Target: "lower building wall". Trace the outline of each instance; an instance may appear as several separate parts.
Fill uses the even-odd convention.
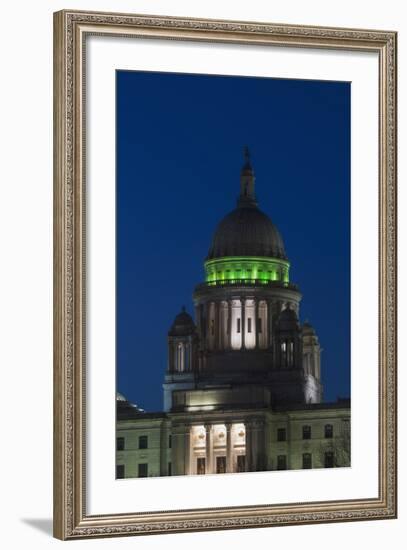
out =
[[[317,414],[303,413],[281,413],[277,415],[273,415],[269,418],[267,440],[268,470],[274,470],[283,469],[284,459],[286,464],[286,469],[301,469],[305,467],[320,468],[328,467],[331,459],[328,455],[332,455],[333,467],[347,467],[351,465],[350,448],[350,410],[345,410],[328,412],[319,410]],[[282,441],[284,432],[286,440]]]
[[[116,436],[117,440],[116,451],[116,465],[120,468],[116,468],[116,477],[124,477],[128,478],[143,477],[156,477],[168,475],[171,469],[168,465],[171,461],[171,432],[166,422],[162,420],[153,422],[141,420],[127,420],[123,421],[118,421]],[[121,450],[120,438],[124,439],[123,449]],[[124,469],[124,472],[120,471],[121,465]]]
[[[250,470],[273,470],[332,467],[350,467],[350,408],[307,409],[295,411],[275,412],[267,409],[256,413],[257,422],[249,421],[255,442],[255,456],[246,456],[246,466],[251,464]],[[198,418],[191,415],[178,421],[167,417],[124,420],[117,423],[117,449],[116,453],[117,477],[133,478],[138,477],[153,477],[197,473],[195,455],[192,425],[197,426]],[[230,425],[230,414],[223,425],[222,415],[217,415],[215,419],[200,417],[200,423],[217,427]],[[236,471],[236,450],[227,459],[227,471]],[[205,448],[197,454],[205,455]],[[205,460],[207,465],[215,458]],[[237,413],[241,419],[243,412]]]

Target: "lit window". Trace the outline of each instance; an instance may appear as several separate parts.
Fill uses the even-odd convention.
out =
[[[286,429],[284,428],[281,428],[277,429],[277,441],[281,442],[286,441],[287,437]]]
[[[311,439],[311,426],[307,425],[302,427],[302,439],[304,440]]]
[[[304,453],[302,456],[302,468],[305,469],[311,469],[312,467],[312,457],[311,453]]]
[[[121,451],[125,449],[125,438],[123,437],[118,437],[116,441],[116,449],[117,451]]]
[[[248,318],[248,333],[251,333],[252,331],[252,319],[250,318]]]
[[[139,478],[148,477],[148,464],[146,463],[139,463],[138,466],[138,476]]]
[[[139,436],[139,443],[138,448],[141,449],[147,449],[148,447],[148,436],[142,435],[144,436]]]
[[[324,430],[325,438],[333,438],[333,425],[329,424],[327,424],[326,426],[325,424]]]
[[[121,479],[125,478],[125,466],[123,465],[116,465],[116,479]]]
[[[287,468],[287,459],[286,455],[278,455],[277,458],[277,470],[286,470]]]
[[[281,345],[281,349],[284,354],[286,351],[286,342],[283,342]]]

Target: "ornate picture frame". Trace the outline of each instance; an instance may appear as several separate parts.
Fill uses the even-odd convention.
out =
[[[396,148],[396,32],[386,31],[296,26],[277,24],[72,11],[64,10],[54,14],[54,536],[60,539],[214,530],[330,522],[396,518],[397,513],[396,434],[397,379],[396,374]],[[378,65],[379,129],[377,142],[379,159],[377,208],[378,218],[378,347],[378,491],[376,497],[278,504],[264,504],[223,507],[209,506],[190,509],[128,513],[90,514],[87,507],[87,383],[86,362],[87,324],[86,317],[87,291],[87,235],[86,216],[88,206],[86,188],[87,169],[86,112],[86,40],[93,36],[220,44],[240,44],[248,48],[256,46],[360,52],[370,52],[377,55]]]

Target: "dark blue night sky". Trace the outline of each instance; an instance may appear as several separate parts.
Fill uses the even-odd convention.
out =
[[[130,400],[149,411],[162,410],[162,385],[167,359],[167,333],[174,318],[184,304],[192,315],[192,293],[195,285],[204,280],[203,264],[217,223],[235,207],[238,194],[243,145],[249,146],[256,177],[256,192],[260,208],[269,215],[280,230],[291,265],[290,279],[299,285],[302,293],[301,320],[308,319],[317,331],[322,348],[322,370],[326,401],[350,395],[350,83],[259,78],[189,75],[117,71],[117,389]]]

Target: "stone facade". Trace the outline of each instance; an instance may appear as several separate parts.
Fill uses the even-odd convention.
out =
[[[117,467],[118,477],[148,477],[205,473],[212,473],[334,467],[350,466],[350,416],[349,399],[327,404],[310,404],[288,409],[239,410],[178,413],[141,413],[125,409],[131,405],[118,402],[117,449]]]

